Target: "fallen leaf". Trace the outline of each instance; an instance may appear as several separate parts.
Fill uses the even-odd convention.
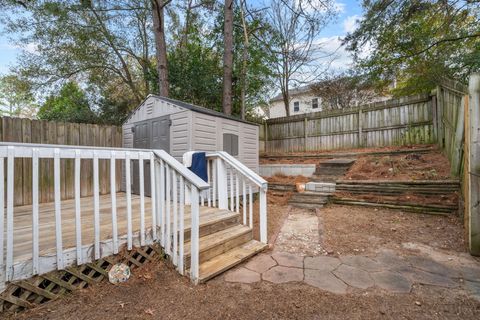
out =
[[[151,315],[155,314],[154,313],[154,310],[153,310],[150,308],[149,308],[145,310],[145,313]]]

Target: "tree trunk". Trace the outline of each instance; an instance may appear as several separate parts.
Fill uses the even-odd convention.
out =
[[[241,17],[244,35],[244,43],[242,59],[242,70],[241,75],[242,79],[241,88],[241,118],[245,121],[246,107],[246,98],[247,84],[248,86],[247,79],[248,58],[249,42],[249,37],[246,20],[244,6],[245,5],[243,1],[241,1],[240,4]]]
[[[224,17],[224,54],[223,61],[224,65],[223,88],[223,99],[222,104],[223,108],[223,112],[228,115],[231,115],[232,111],[232,84],[233,62],[233,0],[225,0]]]
[[[287,117],[290,116],[290,112],[289,105],[290,101],[288,89],[284,92],[282,93],[284,105]]]
[[[169,1],[167,2],[163,0],[152,0],[153,21],[154,31],[154,35],[156,47],[157,68],[158,72],[159,88],[159,93],[161,96],[168,97],[169,95],[168,66],[167,68],[167,55],[165,34],[164,23],[164,7]]]

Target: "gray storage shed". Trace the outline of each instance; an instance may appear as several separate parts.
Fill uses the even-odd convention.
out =
[[[248,167],[258,173],[259,159],[259,128],[257,124],[245,121],[205,108],[172,99],[154,95],[149,95],[129,116],[123,124],[123,147],[130,148],[163,149],[181,162],[183,154],[188,151],[226,151],[234,156]]]

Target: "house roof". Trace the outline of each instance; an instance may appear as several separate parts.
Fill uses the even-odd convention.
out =
[[[260,126],[259,124],[252,122],[240,119],[236,117],[225,114],[214,110],[199,106],[191,104],[185,102],[162,96],[153,94],[149,94],[139,106],[133,110],[131,112],[124,122],[125,123],[130,119],[131,115],[133,115],[148,99],[152,97],[184,108],[192,111],[223,118],[252,125]]]
[[[290,96],[294,96],[298,95],[311,91],[311,85],[304,85],[306,86],[302,86],[292,89],[289,90],[289,94]],[[281,93],[280,93],[274,97],[270,100],[270,102],[281,101],[283,100],[283,97]]]

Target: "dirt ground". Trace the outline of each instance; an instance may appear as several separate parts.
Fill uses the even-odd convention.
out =
[[[403,251],[402,243],[412,242],[424,244],[435,248],[459,252],[465,252],[464,232],[461,219],[457,216],[438,216],[405,212],[397,210],[367,208],[355,206],[330,205],[320,210],[320,218],[324,227],[323,239],[326,250],[334,254],[366,254],[373,253],[380,248],[386,248]]]
[[[414,288],[413,294],[405,295],[383,294],[368,292],[361,294],[350,294],[339,296],[299,283],[275,285],[264,282],[252,285],[231,284],[214,280],[206,284],[195,287],[162,262],[154,262],[136,271],[128,283],[115,286],[105,282],[74,294],[11,318],[20,319],[154,319],[347,319],[478,319],[480,311],[480,304],[465,296],[450,294],[443,290],[420,286]]]
[[[459,198],[458,194],[455,192],[442,195],[430,195],[432,196],[425,195],[421,195],[412,193],[408,193],[400,194],[393,196],[370,194],[354,194],[346,192],[336,192],[335,195],[339,197],[354,199],[366,200],[370,202],[391,201],[395,202],[412,204],[439,205],[445,206],[446,205],[455,206],[458,204]]]
[[[185,278],[181,278],[165,261],[156,261],[135,270],[127,283],[114,286],[104,282],[21,314],[8,316],[7,319],[221,319],[418,319],[480,319],[480,303],[468,297],[463,291],[430,286],[414,285],[411,294],[393,294],[374,289],[340,295],[331,294],[303,283],[273,284],[263,281],[252,285],[227,283],[220,277],[200,286],[194,286]],[[389,210],[378,210],[334,205],[321,209],[319,215],[323,228],[321,238],[334,254],[367,254],[381,247],[404,250],[400,244],[407,241],[424,243],[437,248],[453,251],[464,251],[461,222],[455,217],[447,218],[405,213]],[[269,193],[269,229],[280,225],[288,208],[285,197]]]
[[[412,153],[404,155],[386,156],[360,156],[346,174],[344,179],[355,180],[435,180],[450,179],[450,165],[448,159],[439,151],[432,151],[426,154]]]
[[[291,195],[290,193],[286,193],[278,192],[268,191],[267,196],[268,206],[267,210],[268,214],[267,223],[267,231],[269,243],[273,243],[276,236],[280,230],[286,217],[287,217],[288,211],[286,210],[288,201]],[[259,203],[258,198],[254,203],[253,223],[254,227],[253,228],[254,238],[259,240]]]

